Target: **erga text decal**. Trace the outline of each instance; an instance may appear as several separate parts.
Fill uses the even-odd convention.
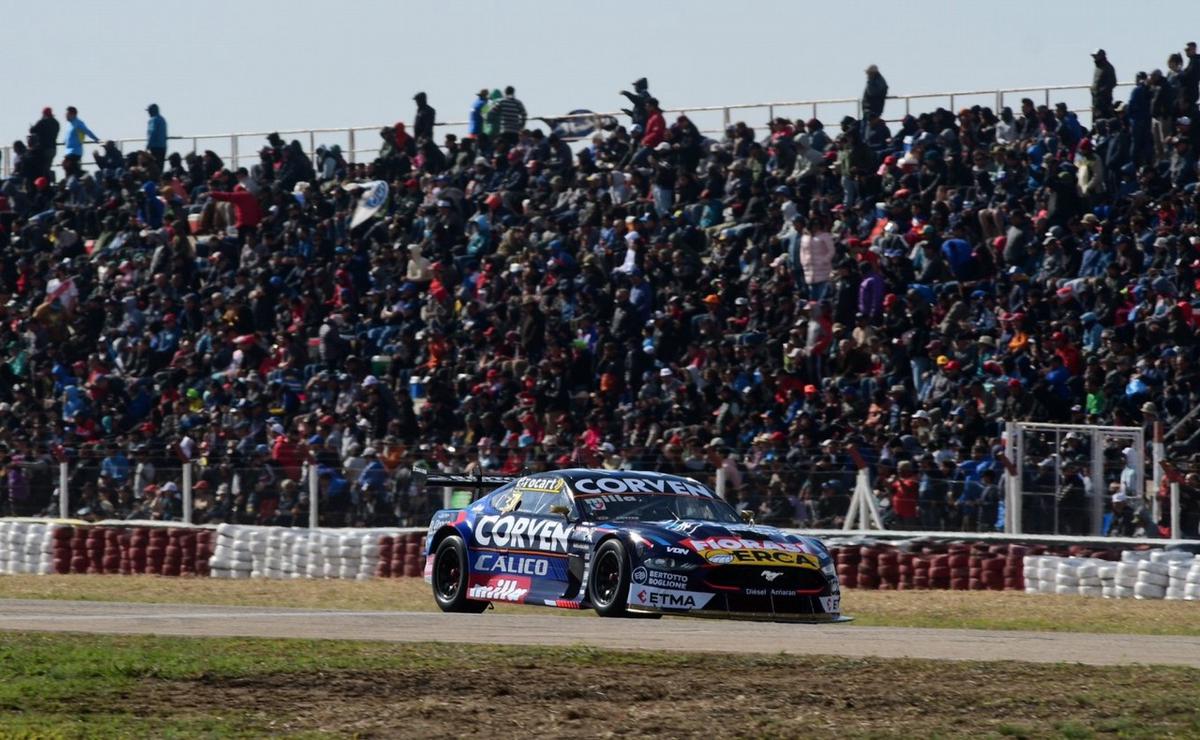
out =
[[[813,569],[819,569],[820,565],[818,557],[807,553],[773,550],[735,550],[716,549],[703,551],[699,553],[709,562],[715,565],[757,565],[787,567],[799,567]]]

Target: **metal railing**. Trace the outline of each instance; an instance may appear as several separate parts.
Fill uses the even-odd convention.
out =
[[[380,129],[391,124],[379,125],[202,134],[169,137],[174,142],[184,142],[186,152],[212,151],[223,159],[230,170],[256,163],[259,157],[258,145],[245,146],[245,141],[262,141],[273,132],[286,139],[298,140],[315,162],[317,145],[339,145],[347,162],[369,161],[380,149],[377,143]],[[1050,106],[1052,99],[1063,102],[1086,122],[1090,122],[1090,85],[1046,85],[985,90],[921,93],[889,96],[890,109],[884,108],[888,114],[896,114],[896,103],[903,104],[904,115],[917,115],[943,107],[954,112],[959,105],[987,105],[997,112],[1019,95]],[[687,114],[703,134],[721,134],[739,115],[755,112],[765,113],[768,121],[778,116],[816,118],[850,115],[861,118],[861,100],[857,98],[829,98],[710,106],[691,106],[663,108],[665,114]],[[530,117],[529,121],[554,121],[623,116],[620,110],[598,113]],[[145,137],[113,139],[122,152],[144,149]],[[469,123],[465,119],[436,123],[444,133],[464,134]],[[7,178],[11,170],[11,146],[0,147],[0,174]],[[95,167],[86,155],[83,162],[84,167]],[[1130,88],[1134,83],[1119,83],[1118,88]],[[900,118],[887,118],[892,123]]]

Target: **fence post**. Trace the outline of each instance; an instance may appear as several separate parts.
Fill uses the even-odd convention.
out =
[[[311,129],[309,132],[309,156],[315,168],[318,165],[315,148],[315,134]]]
[[[319,493],[319,477],[317,471],[317,466],[310,463],[307,466],[307,472],[309,491],[309,530],[316,530],[319,525],[319,513],[318,509]]]
[[[1176,540],[1184,538],[1183,536],[1180,519],[1180,487],[1178,482],[1172,482],[1170,485],[1170,503],[1171,525],[1171,538]]]
[[[188,524],[192,524],[193,498],[192,469],[192,462],[184,462],[182,469],[182,509],[183,523]]]
[[[69,507],[69,495],[68,491],[69,471],[69,464],[66,460],[59,463],[59,502],[60,518],[66,519],[70,516]]]
[[[231,168],[235,173],[238,168],[239,164],[238,139],[239,141],[239,136],[235,133],[230,135],[230,150]]]
[[[353,128],[349,128],[348,131],[348,143],[349,149],[348,153],[349,157],[348,163],[352,164],[356,163],[355,151],[356,145],[355,136],[355,132]]]
[[[721,500],[726,500],[726,496],[727,478],[726,471],[723,466],[717,468],[715,476],[715,491]]]

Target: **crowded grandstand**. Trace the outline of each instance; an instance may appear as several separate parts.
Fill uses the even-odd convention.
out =
[[[578,138],[583,127],[539,126],[510,86],[440,103],[470,113],[466,134],[441,136],[430,98],[420,92],[411,121],[382,127],[374,161],[348,161],[339,149],[268,136],[253,167],[239,167],[211,151],[172,151],[164,112],[150,104],[144,148],[101,144],[75,109],[47,109],[12,150],[0,196],[0,469],[0,515],[57,515],[64,482],[73,517],[181,520],[186,462],[195,523],[306,525],[311,490],[315,490],[323,526],[424,526],[443,495],[413,485],[414,464],[445,472],[519,474],[566,467],[652,470],[716,482],[735,506],[772,525],[842,527],[860,463],[866,466],[889,528],[991,532],[1004,526],[1003,480],[1018,471],[1002,445],[1006,421],[1142,428],[1145,441],[1166,435],[1165,479],[1180,485],[1183,536],[1200,537],[1200,431],[1195,304],[1200,298],[1197,92],[1200,64],[1194,42],[1118,96],[1114,66],[1097,50],[1089,124],[1063,103],[896,114],[881,70],[869,67],[858,116],[735,122],[722,132],[704,132],[685,114],[668,114],[645,78],[624,95],[629,109]],[[1024,490],[1044,492],[1023,508],[1023,532],[1092,533],[1080,513],[1105,496],[1105,534],[1160,536],[1170,513],[1126,471],[1148,473],[1149,449],[1104,448],[1104,480],[1093,480],[1090,450],[1069,436],[1024,449]]]

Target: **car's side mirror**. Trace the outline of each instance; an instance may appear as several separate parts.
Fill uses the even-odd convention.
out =
[[[752,511],[748,510],[742,510],[740,514],[742,521],[748,524],[754,524],[754,515]]]

